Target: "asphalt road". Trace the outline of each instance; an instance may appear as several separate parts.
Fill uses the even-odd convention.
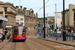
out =
[[[17,42],[12,42],[12,40],[11,40],[2,48],[0,50],[75,50],[75,48],[73,47],[69,47],[68,45],[68,47],[65,45],[61,44],[48,41],[42,40],[44,39],[39,39],[35,37],[27,37],[27,40],[24,42],[21,41]]]

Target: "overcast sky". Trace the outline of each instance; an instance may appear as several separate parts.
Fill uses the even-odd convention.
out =
[[[38,13],[38,17],[40,17],[38,18],[43,17],[43,9],[42,9],[38,12],[38,11],[43,5],[43,0],[20,0],[20,5],[24,7],[28,7],[26,8],[28,9],[32,8],[34,11],[34,13],[39,12]],[[46,6],[47,6],[46,9],[46,17],[48,13],[48,16],[54,16],[55,9],[55,5],[54,5],[56,2],[57,6],[57,11],[60,12],[63,10],[63,0],[49,0],[49,3],[48,1],[47,3],[48,0],[45,0],[45,2],[47,2]],[[75,0],[65,0],[65,9],[68,9],[69,5],[70,4],[74,4],[75,6]],[[0,1],[6,2],[10,2],[14,4],[14,6],[19,6],[19,0],[2,0]],[[51,6],[48,6],[49,5]]]

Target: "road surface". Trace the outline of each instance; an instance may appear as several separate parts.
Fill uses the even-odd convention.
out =
[[[9,41],[5,46],[0,49],[1,50],[75,50],[75,48],[74,47],[61,44],[48,41],[41,39],[33,37],[27,37],[27,40],[24,42],[21,41],[17,42],[12,42],[12,40]]]

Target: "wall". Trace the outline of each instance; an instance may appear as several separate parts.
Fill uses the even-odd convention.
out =
[[[17,15],[16,18],[16,22],[18,22],[20,25],[22,21],[23,25],[25,25],[24,22],[24,16],[22,15]],[[20,19],[23,18],[23,20]],[[17,21],[18,19],[20,21]]]

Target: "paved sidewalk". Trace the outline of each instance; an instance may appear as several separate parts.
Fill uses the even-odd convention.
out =
[[[4,39],[6,40],[2,41],[4,42],[0,41],[0,47],[9,40]]]
[[[46,40],[58,43],[67,45],[72,46],[74,46],[75,48],[75,40],[69,40],[63,41],[63,39],[62,38],[58,38],[58,40],[56,40],[56,37],[46,37],[45,40]],[[37,38],[42,38],[38,35],[39,37]],[[43,37],[42,39],[44,39]]]
[[[47,37],[46,39],[51,41],[64,44],[69,45],[75,46],[75,40],[70,40],[62,41],[64,40],[60,38],[59,37],[57,41],[55,37]]]
[[[12,37],[10,37],[10,39],[7,39],[7,38],[3,40],[3,43],[1,39],[0,42],[0,48],[5,45]]]

